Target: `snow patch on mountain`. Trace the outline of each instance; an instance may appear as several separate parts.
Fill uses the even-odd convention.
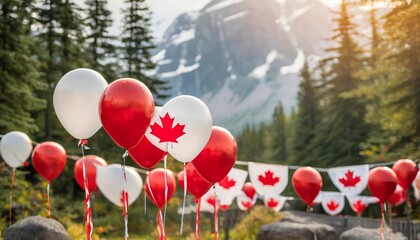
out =
[[[215,11],[217,11],[224,8],[229,7],[229,6],[237,4],[243,1],[244,0],[224,0],[206,9],[205,12],[208,13]]]
[[[194,29],[190,29],[188,30],[184,30],[180,33],[172,37],[172,42],[174,45],[178,45],[185,42],[189,41],[195,38],[195,31]]]
[[[286,66],[281,67],[280,72],[283,75],[285,75],[299,72],[303,66],[305,61],[305,56],[302,50],[298,48],[298,52],[296,57],[294,60],[293,64]]]
[[[200,65],[199,63],[195,63],[195,64],[189,66],[185,66],[186,61],[185,59],[181,59],[178,68],[174,71],[162,73],[159,76],[162,78],[169,78],[173,77],[186,73],[191,72],[198,68]]]
[[[276,58],[278,53],[277,50],[274,49],[270,51],[267,56],[266,59],[265,63],[262,65],[258,66],[251,72],[250,77],[252,77],[258,80],[262,80],[266,77],[267,71],[268,71],[271,64]]]
[[[246,11],[243,11],[238,13],[237,13],[224,18],[223,17],[223,22],[228,22],[233,20],[238,19],[245,16],[250,12]]]

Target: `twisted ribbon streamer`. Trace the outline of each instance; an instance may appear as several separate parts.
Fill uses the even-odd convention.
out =
[[[78,144],[81,148],[82,156],[82,165],[84,184],[85,194],[85,198],[84,202],[85,206],[85,226],[86,230],[87,240],[91,240],[92,235],[93,233],[93,229],[92,214],[90,200],[91,193],[89,192],[88,185],[88,180],[86,176],[86,172],[85,157],[84,150],[90,149],[85,145],[88,143],[86,139],[81,139]]]
[[[12,169],[12,170],[11,187],[9,199],[10,203],[9,208],[9,224],[12,225],[12,213],[13,197],[14,186],[15,176],[15,168]]]

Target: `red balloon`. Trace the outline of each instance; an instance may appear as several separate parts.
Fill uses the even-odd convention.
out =
[[[309,206],[313,205],[313,201],[319,193],[323,185],[322,178],[318,171],[311,167],[302,167],[294,172],[292,179],[292,185],[297,195]]]
[[[148,198],[160,209],[161,209],[172,196],[176,189],[176,180],[171,170],[167,170],[167,186],[165,186],[165,169],[159,168],[151,171],[146,180],[145,187]],[[165,189],[167,189],[167,197],[165,200]]]
[[[193,164],[189,163],[188,162],[186,166],[187,168],[187,191],[191,194],[197,198],[201,198],[211,187],[213,184],[207,181],[201,177],[196,169]],[[184,188],[184,179],[185,171],[181,171],[177,176],[178,178],[178,182],[181,187]]]
[[[394,164],[392,168],[396,174],[398,183],[403,189],[408,190],[412,184],[417,175],[417,173],[419,170],[415,162],[409,159],[403,159],[399,160]]]
[[[237,146],[236,141],[232,134],[224,128],[213,126],[211,135],[209,141],[200,153],[192,162],[195,167],[201,176],[206,180],[211,183],[215,183],[223,180],[232,168],[236,160],[237,156]]]
[[[378,198],[381,204],[388,200],[391,197],[395,190],[397,185],[397,177],[394,171],[387,167],[376,167],[369,172],[368,183],[368,187],[371,193]]]
[[[97,156],[93,155],[88,155],[84,157],[85,168],[86,182],[86,184],[89,192],[93,192],[97,188],[96,181],[96,166],[98,165],[102,166],[106,166],[107,164],[105,160]],[[82,189],[85,190],[83,171],[83,158],[81,158],[76,161],[76,163],[74,167],[74,176],[77,182]]]
[[[407,191],[404,189],[399,185],[398,184],[394,192],[388,200],[391,205],[396,206],[397,206],[403,203],[406,199],[407,195]]]
[[[34,167],[37,172],[49,182],[58,177],[64,168],[66,164],[67,158],[65,150],[61,145],[55,142],[48,141],[37,145],[34,149],[32,155],[32,162]]]
[[[243,191],[247,197],[248,196],[251,199],[253,199],[255,194],[256,194],[256,191],[254,187],[251,182],[248,182],[244,184]]]
[[[140,166],[144,168],[149,170],[155,166],[163,159],[166,154],[166,152],[158,148],[154,145],[144,136],[137,145],[130,149],[128,150],[129,154],[134,161]]]
[[[122,148],[129,149],[135,146],[141,139],[149,126],[154,113],[154,102],[153,97],[149,89],[144,84],[137,80],[129,78],[119,79],[111,83],[105,90],[100,100],[99,107],[99,115],[104,128],[113,141]]]

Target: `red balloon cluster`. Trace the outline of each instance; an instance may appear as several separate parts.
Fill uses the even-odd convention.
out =
[[[416,177],[419,170],[415,162],[409,159],[403,159],[399,160],[394,164],[392,168],[396,175],[398,180],[398,185],[400,185],[404,190],[408,190]]]
[[[211,187],[213,184],[202,178],[193,164],[187,162],[186,167],[187,187],[187,191],[191,194],[197,198],[201,198]],[[179,172],[177,176],[178,180],[178,183],[183,189],[184,187],[185,170]]]
[[[137,145],[130,149],[128,150],[129,154],[134,161],[140,166],[144,168],[149,170],[155,166],[164,158],[167,153],[154,145],[144,136]]]

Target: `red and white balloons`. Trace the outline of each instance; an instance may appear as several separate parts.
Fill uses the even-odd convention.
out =
[[[379,199],[380,204],[384,203],[391,197],[395,190],[397,185],[397,177],[394,171],[387,167],[376,167],[370,171],[368,181],[368,187],[371,193]]]
[[[74,175],[75,179],[79,185],[84,191],[85,189],[85,183],[89,192],[93,192],[97,188],[96,179],[96,175],[97,171],[96,166],[106,166],[107,164],[105,160],[97,156],[93,155],[88,155],[83,158],[78,159],[74,167]],[[85,169],[86,181],[84,181],[85,179],[83,175],[83,160],[85,165]]]
[[[102,126],[100,119],[99,120],[98,107],[99,101],[104,91],[108,85],[105,79],[97,72],[93,70],[84,68],[78,68],[67,73],[60,79],[54,90],[53,101],[54,109],[58,118],[63,126],[71,135],[77,139],[87,139],[97,132]]]

